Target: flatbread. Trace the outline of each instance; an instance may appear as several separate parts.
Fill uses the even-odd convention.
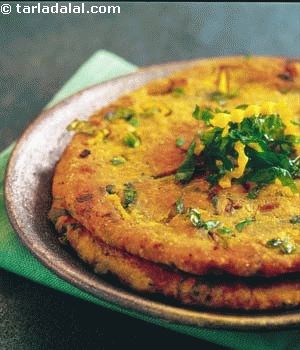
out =
[[[143,293],[162,295],[187,305],[214,308],[249,310],[264,310],[282,308],[291,308],[300,305],[300,277],[292,276],[268,279],[258,278],[237,278],[230,276],[193,276],[146,260],[109,246],[100,240],[69,216],[58,219],[57,228],[61,231],[65,229],[68,242],[80,257],[84,261],[93,267],[94,271],[99,274],[112,274],[129,287]]]
[[[216,90],[221,71],[229,73],[230,89],[237,92],[222,108],[230,110],[240,104],[258,104],[268,101],[278,102],[284,99],[291,109],[296,119],[300,117],[299,76],[300,66],[298,62],[279,58],[245,58],[217,59],[199,61],[194,67],[165,79],[153,82],[140,89],[125,96],[90,118],[91,126],[99,131],[96,136],[79,132],[75,135],[56,167],[53,182],[53,209],[62,208],[98,239],[111,247],[152,262],[176,268],[182,271],[198,275],[221,271],[240,276],[250,276],[254,275],[271,276],[300,271],[300,254],[298,248],[291,254],[284,254],[278,249],[270,249],[266,243],[272,239],[290,237],[297,248],[300,243],[300,224],[292,225],[289,218],[300,214],[300,194],[291,194],[286,188],[276,184],[266,186],[256,199],[248,199],[246,189],[240,185],[235,185],[228,189],[217,188],[218,204],[213,203],[214,191],[203,178],[194,178],[186,186],[175,180],[174,175],[186,155],[186,147],[176,147],[176,138],[183,137],[189,145],[197,127],[197,121],[191,116],[196,104],[215,108],[220,105],[209,96]],[[174,206],[179,197],[187,207],[198,208],[206,220],[220,220],[225,226],[234,228],[236,224],[248,217],[255,217],[255,222],[245,227],[242,232],[235,231],[230,237],[211,236],[205,230],[194,227],[186,216],[174,213]],[[129,108],[139,115],[139,126],[134,126],[122,117],[111,121],[108,117],[121,108]],[[134,203],[127,208],[124,204],[124,190],[128,184],[134,185],[137,195]],[[137,133],[139,147],[128,147],[123,142],[129,133]],[[127,161],[117,166],[112,163],[112,158],[121,156]],[[112,194],[107,191],[109,187],[115,189]]]

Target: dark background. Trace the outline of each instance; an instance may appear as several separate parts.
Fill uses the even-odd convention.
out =
[[[267,3],[113,3],[121,6],[121,14],[115,15],[74,15],[16,14],[15,10],[9,15],[0,15],[0,150],[10,144],[39,112],[63,84],[92,53],[99,49],[110,50],[139,66],[167,61],[221,55],[250,54],[300,56],[300,4]],[[105,349],[153,347],[158,348],[163,344],[177,348],[213,349],[217,347],[101,308],[40,286],[4,271],[0,271],[0,349]]]

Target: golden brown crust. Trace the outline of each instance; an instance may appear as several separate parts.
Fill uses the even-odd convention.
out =
[[[108,128],[110,133],[105,142],[101,139],[81,134],[75,136],[57,165],[53,183],[53,207],[62,206],[96,237],[113,247],[154,262],[174,266],[183,271],[196,274],[205,274],[211,271],[219,270],[242,276],[260,275],[273,276],[289,272],[300,271],[300,253],[285,255],[276,250],[267,248],[265,243],[270,239],[287,235],[300,245],[299,226],[289,224],[289,217],[299,214],[300,196],[292,196],[274,185],[268,186],[256,200],[249,200],[241,186],[219,191],[217,207],[212,204],[210,190],[204,180],[194,179],[187,187],[175,182],[172,176],[184,158],[184,151],[175,145],[176,137],[183,136],[189,143],[197,125],[191,114],[196,104],[218,106],[215,102],[209,100],[209,94],[215,90],[220,70],[228,70],[230,77],[230,88],[239,91],[239,95],[227,101],[226,108],[231,108],[242,103],[259,103],[267,100],[278,101],[285,97],[296,116],[300,114],[299,92],[300,84],[299,63],[278,58],[235,58],[237,59],[209,60],[183,72],[176,73],[174,77],[155,82],[118,100],[112,105],[91,118],[91,122],[101,128]],[[174,215],[174,204],[178,198],[183,198],[185,205],[202,209],[204,216],[222,221],[231,227],[248,216],[255,216],[256,222],[228,239],[213,237],[191,225],[184,215]],[[150,117],[141,117],[141,125],[136,129],[142,141],[139,148],[124,147],[123,138],[133,128],[125,121],[120,119],[111,124],[103,118],[106,113],[120,107],[129,107],[144,113],[159,106],[159,112]],[[137,202],[128,210],[121,208],[124,184],[131,182],[138,191]],[[123,155],[128,160],[123,166],[113,166],[110,161],[112,157]],[[172,87],[183,86],[187,97],[176,97],[171,94]],[[104,190],[110,183],[116,187],[116,194],[110,195]],[[79,155],[85,149],[89,149],[91,155],[83,158]],[[233,203],[239,203],[235,210]]]
[[[250,281],[219,276],[210,277],[206,276],[198,277],[176,271],[129,254],[123,251],[110,247],[95,237],[71,218],[65,217],[63,221],[67,229],[67,237],[70,244],[82,259],[93,267],[96,273],[104,274],[109,272],[116,276],[124,283],[132,288],[141,292],[160,294],[174,299],[187,305],[202,306],[213,308],[221,308],[251,310],[263,310],[279,308],[291,308],[300,304],[300,278],[272,279],[268,282],[258,279]]]

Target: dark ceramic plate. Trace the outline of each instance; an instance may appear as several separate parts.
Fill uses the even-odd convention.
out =
[[[65,130],[67,125],[75,118],[84,119],[126,92],[136,89],[150,80],[164,76],[171,72],[193,64],[194,61],[170,63],[146,68],[134,73],[84,90],[60,103],[53,108],[43,111],[40,115],[27,129],[18,142],[11,157],[7,171],[5,191],[7,209],[12,224],[22,241],[41,262],[63,279],[95,296],[123,307],[169,321],[196,326],[233,329],[269,329],[300,326],[300,310],[282,312],[264,313],[247,313],[215,311],[200,309],[194,310],[178,305],[171,304],[166,300],[141,295],[124,288],[117,283],[109,279],[95,275],[72,253],[60,246],[52,227],[47,218],[47,214],[51,201],[50,193],[51,183],[54,167],[70,139],[70,135]]]

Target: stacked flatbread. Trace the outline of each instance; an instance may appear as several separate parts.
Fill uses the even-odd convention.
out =
[[[140,292],[161,294],[189,305],[235,309],[268,309],[294,307],[300,304],[300,197],[298,191],[300,184],[296,167],[299,145],[300,89],[300,65],[298,61],[278,58],[238,57],[202,60],[193,67],[147,85],[122,97],[85,121],[74,120],[68,129],[75,134],[56,167],[53,182],[53,203],[49,216],[55,225],[61,240],[68,242],[82,259],[93,267],[96,273],[112,273],[127,285]],[[214,165],[219,172],[217,178],[213,172],[207,173],[205,166],[210,159],[203,157],[209,131],[218,128],[224,138],[247,117],[247,110],[249,115],[269,116],[272,121],[284,114],[283,128],[288,131],[288,150],[274,146],[274,140],[270,140],[270,145],[278,157],[288,157],[296,170],[284,177],[284,168],[278,176],[256,184],[253,175],[250,181],[242,181],[246,173],[240,174],[244,156],[244,171],[252,149],[263,154],[258,143],[246,141],[240,144],[245,154],[238,147],[227,157],[235,167],[220,176],[224,161],[215,161]],[[223,124],[222,117],[231,119],[231,124]],[[277,125],[271,125],[272,134]]]

